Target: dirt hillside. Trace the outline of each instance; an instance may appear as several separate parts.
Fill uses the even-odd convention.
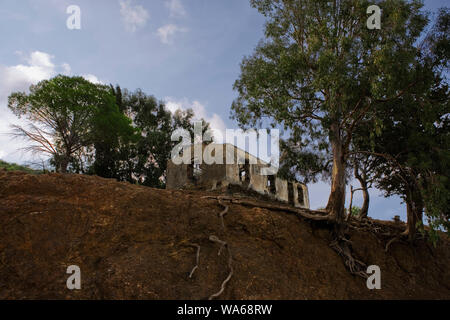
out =
[[[211,235],[228,243],[232,258],[233,274],[219,298],[229,299],[450,299],[450,240],[444,239],[437,248],[422,240],[411,246],[401,242],[394,242],[386,254],[385,247],[388,241],[372,232],[348,230],[354,256],[368,265],[378,265],[381,269],[381,290],[367,290],[365,279],[350,274],[341,258],[330,246],[331,230],[322,224],[312,223],[285,212],[232,204],[224,217],[225,231],[218,215],[224,209],[215,199],[201,198],[209,193],[194,191],[172,191],[147,188],[90,176],[49,174],[33,175],[18,172],[0,171],[0,299],[206,299],[220,290],[222,282],[229,276],[228,253],[219,243],[210,241]],[[66,287],[66,268],[71,265],[78,265],[81,269],[82,289],[70,291]],[[196,264],[197,250],[200,245],[199,264],[190,279],[190,274]]]

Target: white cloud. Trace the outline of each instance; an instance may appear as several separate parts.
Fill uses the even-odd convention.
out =
[[[38,51],[34,51],[36,52],[31,53],[30,57],[27,60],[30,65],[39,66],[46,68],[52,69],[56,66],[50,61],[55,57],[46,53]]]
[[[82,75],[83,78],[91,82],[91,83],[98,84],[103,84],[105,83],[100,80],[94,75],[90,74],[85,74],[87,75]]]
[[[13,91],[23,91],[28,89],[30,85],[51,77],[56,75],[56,67],[52,62],[53,56],[44,52],[36,51],[30,54],[30,56],[25,58],[27,65],[21,64],[13,66],[4,66],[0,65],[0,106],[5,103],[9,94]]]
[[[63,70],[63,74],[68,75],[71,73],[71,68],[69,64],[65,63],[64,62],[61,66]]]
[[[172,44],[173,42],[173,38],[177,32],[187,32],[186,28],[179,27],[173,24],[168,24],[158,28],[157,33],[158,37],[159,37],[161,42],[165,44]]]
[[[120,13],[124,22],[126,30],[130,32],[134,32],[141,28],[145,26],[150,15],[147,10],[140,5],[132,5],[131,0],[125,0],[127,1],[120,0],[119,3],[121,8]]]
[[[167,8],[169,8],[170,13],[170,17],[178,17],[185,16],[186,14],[186,12],[180,0],[166,0],[165,4]]]
[[[163,100],[165,100],[166,104],[166,108],[173,113],[178,109],[183,110],[192,109],[194,112],[194,120],[199,120],[203,118],[206,121],[210,123],[210,127],[215,134],[215,141],[219,143],[224,142],[217,139],[220,135],[225,138],[226,126],[222,118],[218,114],[214,113],[212,115],[208,113],[204,105],[199,102],[195,100],[191,102],[186,98],[178,100],[171,97],[167,97]]]

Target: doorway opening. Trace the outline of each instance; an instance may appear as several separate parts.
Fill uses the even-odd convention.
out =
[[[298,195],[297,199],[301,207],[304,207],[305,205],[304,196],[303,187],[302,185],[298,185],[297,188],[297,195]]]
[[[192,164],[192,163],[187,166],[187,174],[188,180],[195,183],[196,182],[197,182],[201,174],[201,171],[200,164]]]
[[[289,182],[288,183],[288,203],[291,205],[295,205],[294,194],[294,187],[293,183]]]
[[[268,178],[267,183],[267,187],[269,191],[269,193],[274,194],[276,193],[276,191],[275,176],[273,175],[269,175]]]
[[[240,182],[244,184],[248,184],[250,181],[250,165],[248,160],[246,158],[245,163],[245,164],[240,165],[239,168],[239,176]]]

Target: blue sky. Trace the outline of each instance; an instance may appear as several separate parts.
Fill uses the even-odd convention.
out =
[[[93,1],[59,0],[2,0],[0,6],[0,88],[0,159],[22,163],[30,160],[31,156],[18,150],[23,144],[16,141],[12,142],[7,133],[11,123],[21,123],[6,108],[7,97],[12,91],[26,90],[31,84],[58,74],[81,75],[94,82],[113,83],[132,90],[139,88],[165,101],[170,109],[192,107],[198,116],[207,119],[216,129],[235,128],[236,124],[229,118],[231,103],[236,96],[232,89],[232,85],[239,75],[239,65],[244,55],[250,55],[263,34],[264,18],[244,0],[97,0]],[[377,190],[371,190],[370,216],[389,220],[397,213],[405,220],[405,208],[397,197],[384,199]],[[323,182],[309,186],[312,209],[323,206],[327,203],[329,186]],[[81,30],[70,30],[65,26],[69,15],[65,12],[70,5],[78,5],[81,10]],[[426,10],[434,10],[448,3],[443,0],[425,0]],[[361,194],[355,194],[356,205],[361,203]]]

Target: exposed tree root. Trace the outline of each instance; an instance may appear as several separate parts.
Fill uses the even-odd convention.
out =
[[[399,235],[393,238],[386,244],[385,251],[387,253],[391,244],[394,243],[394,242],[399,240],[401,236]]]
[[[405,244],[411,244],[411,242],[407,240],[408,234],[408,233],[401,233],[395,236],[387,242],[385,249],[386,254],[387,253],[392,244],[396,242],[401,242]],[[421,238],[424,239],[426,238]]]
[[[217,236],[211,235],[209,238],[210,241],[220,244],[220,247],[218,253],[219,257],[224,248],[227,248],[228,256],[228,263],[229,273],[225,280],[222,282],[220,290],[216,293],[210,296],[209,300],[219,297],[224,291],[227,284],[230,280],[234,272],[232,264],[232,256],[231,251],[226,241],[220,240]],[[191,271],[188,278],[192,278],[194,272],[198,269],[200,256],[200,252],[201,248],[200,245],[193,243],[188,243],[185,245],[197,248],[196,259],[196,264]],[[224,204],[221,200],[222,197],[217,197],[219,204],[225,209],[220,212],[219,216],[221,220],[221,224],[223,229],[225,230],[224,215],[229,211],[229,206]]]
[[[352,256],[351,249],[349,245],[350,241],[348,239],[342,238],[334,240],[330,243],[330,247],[335,251],[342,257],[344,258],[344,262],[351,274],[359,276],[366,279],[368,276],[366,272],[368,266],[363,262],[357,259]]]
[[[282,211],[296,214],[300,217],[316,221],[330,221],[334,222],[334,217],[322,211],[303,209],[280,204],[273,204],[265,202],[241,198],[217,196],[205,196],[201,198],[217,199],[224,208],[226,206],[220,201],[227,200],[234,204],[238,204],[247,206],[263,208],[271,210]],[[351,274],[359,276],[366,279],[368,276],[366,272],[367,267],[365,263],[353,257],[351,247],[351,241],[343,237],[338,237],[330,243],[330,247],[344,258],[344,262]],[[366,219],[363,223],[364,227],[374,227],[373,224]]]
[[[348,221],[348,226],[354,229],[364,230],[366,231],[370,231],[374,233],[378,233],[381,232],[381,227],[376,224],[369,219],[365,218],[361,219],[352,219]]]
[[[400,232],[401,227],[388,226],[377,223],[367,218],[363,218],[365,219],[359,220],[352,219],[347,225],[348,228],[355,230],[367,232],[374,234],[378,242],[382,244],[386,243],[385,248],[385,252],[387,253],[391,245],[395,242],[402,240],[403,237],[405,237],[405,234]],[[392,228],[396,229],[393,232]]]
[[[370,232],[376,236],[378,240],[382,240],[383,242],[387,238],[397,237],[398,233],[403,229],[399,226],[389,226],[377,223],[367,218],[360,220],[351,220],[347,225],[348,228],[355,230],[361,231]]]
[[[223,218],[226,213],[227,215],[228,209],[229,211],[229,206],[224,204],[223,203],[221,197],[218,197],[217,199],[219,204],[223,207],[224,207],[224,210],[221,212],[220,212],[219,216],[221,220],[221,224],[223,229],[225,230],[224,218]]]
[[[224,247],[226,247],[228,252],[228,263],[229,273],[226,279],[222,282],[221,287],[221,289],[216,293],[210,296],[208,300],[211,300],[218,297],[222,294],[225,289],[226,285],[230,280],[233,274],[232,258],[231,251],[227,243],[227,242],[221,240],[215,236],[211,236],[210,235],[209,240],[217,243],[221,245],[220,249],[219,250],[219,256],[221,252]]]
[[[192,277],[194,273],[198,268],[199,264],[200,253],[200,249],[201,249],[200,245],[194,244],[192,244],[190,245],[197,248],[196,259],[196,264],[193,268],[189,275],[189,278],[193,278]]]
[[[201,198],[206,198],[219,200],[226,200],[232,203],[246,206],[263,208],[271,210],[282,211],[287,212],[294,213],[304,218],[317,221],[327,221],[332,220],[335,218],[323,211],[311,210],[307,209],[297,208],[291,206],[279,204],[273,204],[265,202],[260,201],[241,198],[229,197],[205,196]]]
[[[229,201],[234,204],[236,204],[253,207],[257,207],[272,210],[293,213],[300,217],[311,220],[318,221],[329,221],[335,224],[335,217],[324,211],[304,209],[281,204],[276,204],[240,197],[212,196],[205,196],[201,198],[216,199],[224,209],[220,214],[222,226],[224,226],[223,217],[228,211],[228,207],[222,201]],[[340,255],[344,259],[344,263],[351,274],[367,279],[367,264],[355,258],[352,254],[351,241],[343,236],[338,232],[334,240],[330,243],[330,247]],[[357,230],[369,231],[376,235],[385,237],[394,235],[390,231],[388,226],[384,226],[364,217],[363,219],[349,219],[346,224],[347,227]],[[210,299],[216,297],[222,293],[225,285],[230,280],[232,273],[231,258],[231,254],[229,251],[230,259],[229,265],[231,271],[229,276],[222,285],[222,289],[217,294],[210,297]],[[219,254],[225,246],[229,249],[225,242],[216,239],[209,239],[222,244]],[[393,238],[386,247],[386,252],[391,243],[398,238]]]

